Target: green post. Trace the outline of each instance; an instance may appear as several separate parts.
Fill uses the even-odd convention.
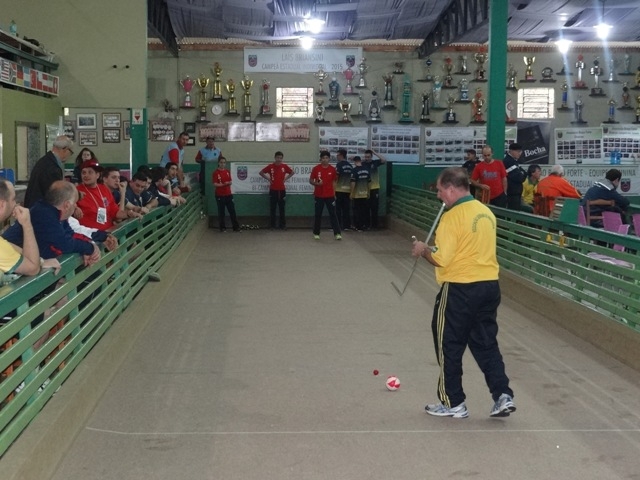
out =
[[[495,158],[502,158],[504,153],[505,131],[505,119],[507,56],[507,35],[509,2],[502,0],[491,0],[489,10],[490,23],[489,36],[489,83],[487,121],[487,144],[493,147]]]
[[[133,175],[141,165],[146,165],[149,163],[148,158],[147,124],[147,112],[146,108],[132,108],[130,111],[130,134],[132,163],[131,167]],[[159,158],[157,163],[159,164]]]

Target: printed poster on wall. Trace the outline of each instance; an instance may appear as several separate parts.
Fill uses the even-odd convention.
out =
[[[561,128],[555,129],[555,137],[556,163],[564,165],[589,164],[599,164],[603,163],[603,153],[602,149],[603,131],[601,127],[585,127],[583,128]]]
[[[373,150],[384,156],[387,160],[399,163],[419,163],[420,159],[420,125],[377,125],[371,127],[371,145]]]
[[[591,166],[579,165],[564,166],[564,177],[576,188],[583,194],[592,186],[594,182],[599,181],[605,178],[606,172],[612,167],[609,165],[595,165]],[[640,195],[640,165],[618,165],[614,166],[621,171],[622,175],[620,186],[618,190],[622,195]],[[550,172],[552,165],[541,165],[542,173],[542,177],[547,176]]]
[[[310,142],[310,128],[309,124],[297,123],[286,123],[286,121],[283,125],[283,142]]]
[[[602,146],[603,150],[603,160],[606,164],[610,159],[610,152],[615,151],[620,152],[621,159],[621,163],[635,163],[640,161],[640,129],[637,125],[627,124],[612,125],[608,124],[603,124],[601,128],[603,132]]]
[[[499,148],[493,147],[493,149],[495,158],[502,158],[506,153],[509,144],[516,142],[517,134],[517,126],[505,126],[505,139],[503,148],[503,152],[499,152]],[[474,126],[474,143],[473,147],[476,151],[478,157],[481,157],[481,150],[487,143],[487,139],[486,126]]]
[[[523,147],[523,151],[519,161],[520,164],[549,164],[550,142],[550,133],[551,127],[549,121],[527,121],[519,120],[517,126],[517,135],[518,143]]]
[[[425,127],[425,165],[460,165],[464,163],[465,151],[474,147],[474,128],[470,127]]]
[[[210,136],[214,138],[216,142],[221,141],[227,141],[228,137],[227,128],[227,122],[221,123],[199,124],[198,131],[199,141],[202,142],[206,141],[206,138]]]
[[[364,152],[368,147],[368,135],[369,129],[366,127],[325,127],[321,126],[319,129],[319,150],[328,150],[332,156],[332,161],[335,162],[337,150],[341,148],[347,150],[347,156],[349,160],[356,155],[364,156]]]
[[[256,123],[255,130],[255,138],[257,142],[278,142],[282,140],[282,123],[262,123],[258,122],[260,123]]]
[[[267,195],[269,191],[269,182],[258,174],[268,164],[245,163],[232,162],[229,167],[232,178],[232,194],[263,194]],[[314,188],[309,182],[309,178],[311,171],[315,164],[295,164],[287,163],[295,173],[286,183],[286,190],[287,194],[313,194]]]
[[[255,140],[255,124],[251,122],[228,122],[228,140],[232,142],[250,142]]]

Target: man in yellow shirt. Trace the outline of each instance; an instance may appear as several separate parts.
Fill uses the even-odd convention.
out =
[[[412,253],[416,257],[421,256],[435,266],[436,279],[441,288],[436,298],[432,320],[432,329],[436,354],[440,369],[438,384],[438,397],[441,403],[428,405],[424,408],[429,415],[466,418],[468,414],[462,382],[462,359],[467,345],[484,375],[494,402],[490,417],[505,417],[516,410],[497,339],[497,309],[500,303],[501,295],[498,281],[499,269],[496,254],[496,219],[491,210],[470,195],[468,174],[464,168],[447,168],[440,173],[437,182],[438,196],[445,204],[448,209],[442,216],[436,231],[435,246],[431,247],[420,241],[414,241]]]

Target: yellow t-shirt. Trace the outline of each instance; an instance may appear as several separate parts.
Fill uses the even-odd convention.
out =
[[[522,199],[526,204],[533,205],[534,197],[535,192],[537,183],[535,184],[531,183],[530,178],[528,178],[523,182],[523,186]]]
[[[440,285],[445,282],[462,283],[471,283],[481,281],[498,280],[499,268],[496,253],[496,218],[489,208],[469,195],[456,202],[442,217],[436,231],[435,250],[432,254],[433,259],[441,266],[436,268],[436,280]]]
[[[3,238],[0,237],[0,271],[4,273],[13,273],[22,261],[22,255],[15,250],[12,245]]]

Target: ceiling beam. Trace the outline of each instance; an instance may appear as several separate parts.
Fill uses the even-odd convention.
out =
[[[167,4],[162,0],[147,0],[147,21],[148,29],[153,35],[160,39],[167,49],[176,57],[179,55],[179,47],[176,40],[176,36],[171,24],[170,18],[168,12]]]
[[[437,21],[435,26],[425,39],[418,49],[418,54],[420,58],[426,57],[439,49],[443,46],[454,42],[469,32],[486,23],[488,19],[489,9],[489,0],[453,0],[442,12]]]

